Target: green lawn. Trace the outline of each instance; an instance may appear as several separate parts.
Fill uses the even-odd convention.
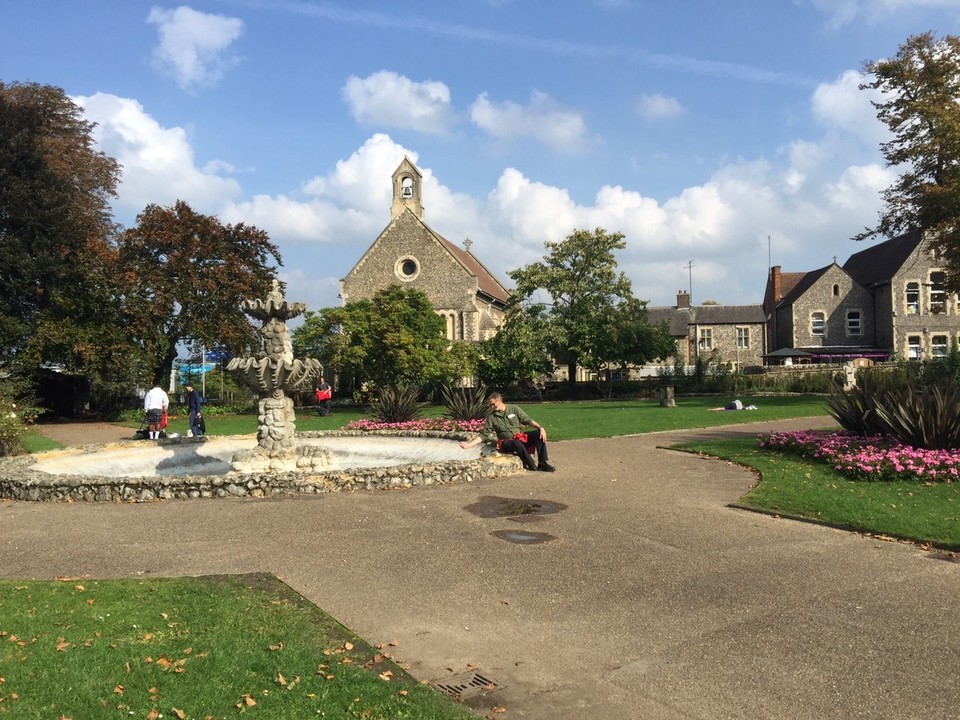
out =
[[[757,470],[762,478],[758,486],[738,501],[739,506],[793,517],[804,518],[873,534],[905,539],[960,551],[960,483],[939,483],[851,481],[841,477],[826,464],[760,449],[754,439],[730,439],[684,443],[677,448],[734,461]]]
[[[277,580],[263,575],[228,578],[105,580],[0,581],[0,718],[30,720],[135,718],[151,720],[162,718],[232,720],[243,715],[281,720],[323,717],[340,718],[462,720],[473,717],[464,707],[410,677],[389,659],[391,647],[372,648]]]
[[[708,412],[709,408],[717,407],[727,402],[726,398],[710,397],[678,398],[674,408],[661,408],[657,401],[643,400],[541,403],[519,403],[528,414],[546,427],[551,440],[568,440],[735,424],[750,422],[827,415],[824,398],[817,396],[740,396],[745,405],[754,404],[759,408],[753,411],[723,412]],[[297,411],[296,426],[301,431],[338,429],[351,421],[371,417],[365,408],[335,406],[330,416],[320,418],[311,407]],[[248,434],[257,432],[256,414],[243,415],[207,415],[207,434],[216,435]],[[168,432],[187,433],[186,415],[176,415],[170,421]],[[441,406],[428,406],[423,409],[423,416],[440,417],[446,410]],[[139,422],[125,422],[133,435]]]

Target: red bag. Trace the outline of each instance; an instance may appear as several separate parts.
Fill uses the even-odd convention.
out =
[[[330,400],[332,397],[332,390],[317,390],[316,396],[318,401]]]
[[[527,448],[529,452],[533,452],[536,448],[536,444],[532,442],[528,444],[527,433],[516,433],[511,439],[518,440]],[[497,446],[498,451],[501,450],[504,439],[498,439]]]
[[[163,429],[167,428],[168,424],[168,414],[165,408],[162,413],[160,424],[160,428]]]

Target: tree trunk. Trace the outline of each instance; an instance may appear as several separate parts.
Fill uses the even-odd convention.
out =
[[[173,343],[168,346],[167,350],[162,359],[154,368],[152,372],[154,384],[160,387],[165,387],[169,382],[173,365],[177,355],[176,343]]]
[[[569,360],[568,365],[568,389],[572,400],[575,395],[577,380],[578,361],[579,357],[576,355],[572,355]]]

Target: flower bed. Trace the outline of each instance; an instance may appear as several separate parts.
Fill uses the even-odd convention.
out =
[[[444,418],[425,418],[416,420],[397,423],[380,422],[368,419],[363,419],[351,422],[343,428],[347,430],[374,431],[394,430],[416,432],[426,431],[435,432],[479,432],[485,425],[484,419],[461,421]]]
[[[884,481],[905,480],[919,482],[940,482],[949,484],[960,475],[960,450],[935,450],[919,449],[904,445],[888,437],[878,436],[866,438],[842,432],[811,431],[775,432],[759,436],[760,448],[791,453],[831,464],[836,471],[853,480]]]

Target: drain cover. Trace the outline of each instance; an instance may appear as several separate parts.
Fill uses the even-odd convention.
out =
[[[447,695],[458,700],[474,696],[501,688],[497,684],[477,671],[473,671],[457,675],[430,683],[434,688]]]
[[[491,532],[494,537],[518,544],[538,544],[557,539],[556,537],[547,533],[534,532],[519,530],[500,530]]]

